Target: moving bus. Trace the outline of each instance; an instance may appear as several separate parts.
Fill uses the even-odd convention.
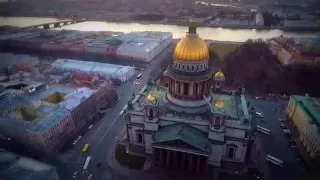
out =
[[[92,156],[88,156],[86,160],[84,165],[83,166],[83,170],[87,170],[89,165],[90,165],[91,157]]]
[[[83,153],[86,153],[87,152],[89,148],[89,144],[87,144],[89,143],[85,144],[82,150]]]
[[[283,167],[283,161],[275,157],[268,154],[265,159],[268,161],[281,167]]]
[[[258,125],[257,128],[258,131],[263,133],[266,134],[271,135],[271,131],[270,130],[265,128]]]

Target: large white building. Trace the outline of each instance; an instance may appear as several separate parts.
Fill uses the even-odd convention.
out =
[[[94,62],[88,61],[84,61],[68,59],[59,59],[52,63],[52,67],[55,69],[60,70],[74,72],[80,72],[98,76],[104,78],[112,78],[122,81],[120,82],[125,82],[131,78],[135,74],[135,70],[134,67],[126,66],[111,64]]]
[[[129,152],[139,152],[145,154],[152,155],[153,159],[153,165],[174,168],[184,168],[196,172],[202,172],[207,170],[208,165],[217,166],[222,166],[223,162],[245,163],[247,152],[250,145],[250,133],[252,129],[251,120],[251,116],[248,112],[247,103],[243,91],[235,95],[228,95],[219,93],[225,79],[223,74],[220,70],[214,74],[212,69],[212,65],[209,59],[209,55],[207,44],[200,38],[196,32],[196,25],[191,21],[187,36],[179,41],[175,48],[172,61],[164,74],[167,81],[168,86],[164,87],[157,85],[150,85],[143,88],[139,94],[133,100],[128,102],[126,118],[126,147]]]

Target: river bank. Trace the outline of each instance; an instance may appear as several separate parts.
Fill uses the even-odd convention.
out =
[[[320,27],[293,27],[273,26],[269,26],[247,25],[218,25],[206,23],[199,23],[198,25],[199,27],[208,28],[222,28],[226,29],[243,30],[256,30],[260,31],[269,30],[280,30],[288,32],[306,33],[311,32],[320,32]],[[187,26],[187,22],[175,21],[170,21],[164,20],[156,21],[136,20],[132,18],[124,19],[120,20],[115,17],[111,16],[107,19],[103,18],[85,18],[87,22],[88,21],[99,21],[103,22],[120,23],[135,23],[147,25],[157,24],[160,25],[168,25],[183,26]],[[61,20],[70,19],[69,17],[59,16],[60,17],[48,16],[42,16],[36,18],[48,18]],[[1,16],[4,18],[18,18],[21,16],[15,16],[11,15],[13,16]],[[31,16],[23,16],[25,17],[29,17],[34,18],[34,16],[29,15]],[[0,26],[2,25],[0,22]]]

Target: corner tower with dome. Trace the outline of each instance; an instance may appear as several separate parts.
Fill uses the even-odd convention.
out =
[[[168,86],[164,87],[157,84],[146,85],[133,99],[128,102],[128,106],[125,117],[126,123],[126,138],[122,141],[129,153],[134,152],[152,158],[152,165],[167,168],[175,169],[179,170],[183,169],[196,173],[203,173],[210,170],[210,167],[215,166],[221,167],[224,162],[230,162],[244,164],[246,161],[247,151],[250,146],[250,136],[252,129],[251,117],[248,111],[247,103],[243,93],[243,89],[234,95],[229,95],[222,92],[223,84],[225,77],[221,71],[214,72],[209,57],[208,47],[205,41],[200,38],[196,31],[197,25],[195,21],[191,20],[189,24],[189,30],[184,38],[179,41],[175,47],[172,61],[163,75],[166,76]]]

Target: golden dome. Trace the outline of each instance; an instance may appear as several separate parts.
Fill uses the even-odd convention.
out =
[[[215,103],[215,107],[218,109],[223,109],[224,107],[224,102],[222,100],[218,99]]]
[[[177,44],[175,48],[173,56],[175,58],[179,60],[190,61],[198,61],[203,60],[209,57],[209,53],[207,45],[205,41],[200,38],[196,35],[187,35],[187,36],[180,40]]]
[[[222,71],[220,70],[216,72],[214,76],[215,79],[224,79],[225,77]]]
[[[157,98],[156,97],[153,93],[149,93],[147,96],[147,100],[152,101],[153,101]]]

